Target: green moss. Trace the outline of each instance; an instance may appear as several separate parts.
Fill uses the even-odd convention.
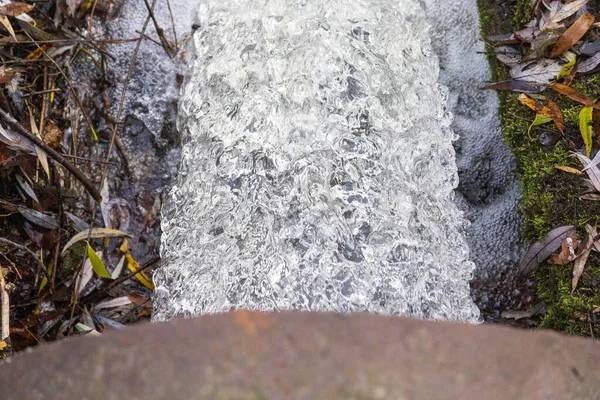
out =
[[[582,106],[565,97],[548,90],[543,94],[554,100],[562,111],[565,124],[565,133],[554,147],[543,148],[537,138],[542,134],[552,134],[559,135],[553,123],[532,128],[528,137],[529,126],[536,114],[519,103],[517,93],[499,92],[501,125],[506,141],[516,156],[518,172],[522,188],[521,212],[524,220],[522,235],[525,241],[537,240],[556,227],[573,224],[579,225],[591,218],[592,222],[600,219],[600,202],[579,200],[579,194],[585,190],[582,177],[557,170],[554,166],[559,165],[581,168],[579,162],[572,155],[573,149],[580,149],[583,145],[578,126],[579,114]],[[538,287],[538,296],[546,304],[546,312],[541,321],[541,327],[555,329],[566,333],[581,335],[599,334],[591,310],[600,305],[600,289],[596,288],[600,281],[600,257],[592,255],[575,292],[571,295],[572,264],[560,266],[548,261],[539,266],[534,274]],[[479,0],[482,36],[502,34],[521,29],[530,19],[530,0],[505,1],[499,0]],[[586,77],[577,77],[572,86],[593,99],[600,98],[600,76],[595,75]],[[493,81],[509,78],[508,70],[493,57],[489,57]]]

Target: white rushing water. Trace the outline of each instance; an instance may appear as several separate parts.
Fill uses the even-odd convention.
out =
[[[155,272],[154,320],[241,308],[276,310],[295,308],[324,311],[368,311],[437,319],[477,322],[479,313],[470,297],[468,281],[473,271],[464,234],[466,223],[452,199],[457,180],[450,116],[445,109],[446,90],[438,85],[438,63],[430,45],[424,13],[417,0],[251,0],[201,1],[198,29],[194,35],[189,78],[180,100],[179,126],[184,142],[180,174],[163,208],[163,240],[161,252],[166,266]]]

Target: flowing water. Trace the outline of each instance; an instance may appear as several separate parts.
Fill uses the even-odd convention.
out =
[[[277,310],[294,308],[323,311],[365,311],[475,322],[480,314],[470,298],[468,282],[474,272],[464,235],[466,223],[452,199],[457,177],[450,116],[445,107],[446,89],[438,84],[438,61],[431,49],[423,10],[417,0],[223,0],[200,2],[199,27],[193,37],[189,77],[180,99],[178,126],[183,137],[182,160],[178,178],[163,207],[163,235],[161,252],[166,266],[156,272],[154,320],[241,308]]]

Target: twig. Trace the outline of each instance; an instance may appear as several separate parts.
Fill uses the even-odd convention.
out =
[[[176,30],[174,19],[171,7],[170,0],[167,0],[167,5],[169,12],[172,26],[174,38],[175,46],[175,51],[178,52],[179,50],[178,40]]]
[[[45,151],[51,157],[75,176],[97,202],[101,202],[102,198],[99,191],[94,186],[92,182],[76,167],[67,160],[59,153],[52,148],[43,141],[23,127],[22,125],[4,110],[0,109],[0,117],[16,131],[20,135],[26,138]]]
[[[0,340],[10,339],[10,320],[9,322],[10,314],[10,303],[9,296],[6,290],[5,286],[6,286],[1,264],[0,267],[0,296],[2,304],[1,315],[1,319]]]
[[[173,46],[166,37],[163,29],[159,25],[154,15],[154,2],[152,6],[148,3],[148,0],[144,0],[146,7],[153,22],[155,29],[160,40],[163,48],[166,54],[171,58],[173,57],[174,50]]]
[[[50,279],[47,268],[46,267],[33,251],[26,247],[10,240],[0,237],[0,243],[3,243],[16,248],[20,250],[24,251],[30,255],[35,261],[38,266],[43,270],[47,278]]]
[[[88,23],[88,39],[92,40],[93,39],[92,35],[93,23],[93,19],[96,8],[98,1],[99,0],[95,0],[92,7]]]

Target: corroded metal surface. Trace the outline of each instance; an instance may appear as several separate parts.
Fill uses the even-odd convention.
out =
[[[600,347],[594,342],[576,338],[567,338],[551,332],[529,332],[494,326],[479,326],[421,321],[364,314],[347,316],[297,312],[274,314],[239,312],[135,327],[98,338],[78,338],[45,346],[0,365],[0,398],[7,399],[323,399],[600,399]]]

